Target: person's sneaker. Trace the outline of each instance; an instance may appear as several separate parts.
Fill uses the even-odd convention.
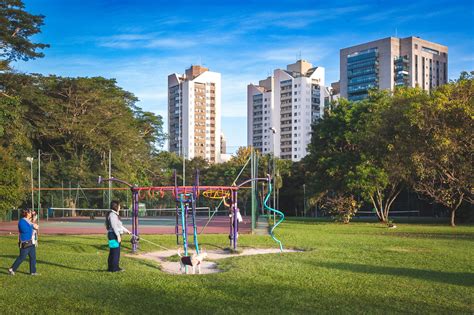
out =
[[[12,268],[9,268],[8,271],[11,276],[14,276],[15,274],[15,273]]]
[[[32,273],[29,275],[34,276],[38,276],[41,274],[37,273]]]
[[[119,268],[118,272],[125,272],[125,269]]]

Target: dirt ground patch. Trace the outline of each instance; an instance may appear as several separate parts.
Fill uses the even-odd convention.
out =
[[[268,254],[277,254],[281,251],[277,248],[268,248],[264,249],[253,248],[245,249],[238,253],[234,253],[228,250],[206,250],[208,256],[206,260],[201,263],[201,274],[208,274],[222,272],[218,267],[215,260],[218,260],[233,257]],[[169,261],[169,258],[177,254],[176,250],[167,250],[165,251],[159,251],[130,256],[136,258],[152,260],[159,263],[163,272],[177,275],[181,274],[179,261]],[[284,253],[293,252],[300,252],[300,250],[286,249],[285,248]],[[188,274],[192,273],[192,269],[189,268]],[[196,267],[196,274],[198,272]]]

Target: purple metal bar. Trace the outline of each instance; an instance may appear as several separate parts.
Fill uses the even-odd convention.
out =
[[[234,215],[233,219],[234,223],[233,229],[234,227],[233,235],[234,233],[233,244],[234,250],[237,250],[238,229],[237,210],[238,212],[237,203],[237,191],[234,191],[234,202],[233,211]]]
[[[174,190],[175,194],[176,214],[175,232],[176,238],[176,242],[178,246],[179,244],[179,205],[177,191],[177,177],[176,168],[174,171]]]
[[[138,191],[133,189],[132,190],[132,198],[133,202],[132,211],[132,233],[138,238],[139,234],[138,225],[138,216],[139,200]],[[132,245],[132,251],[134,254],[137,250],[138,246],[138,242],[134,242]]]
[[[188,240],[187,242],[185,242],[183,241],[185,247],[184,250],[185,255],[188,255],[188,247],[189,240],[188,235],[188,224],[187,220],[188,212],[188,205],[186,202],[184,205],[184,212],[185,210],[184,217],[184,229],[183,234],[186,240]]]

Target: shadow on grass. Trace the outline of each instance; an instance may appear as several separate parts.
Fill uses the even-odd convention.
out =
[[[474,285],[474,274],[467,272],[455,273],[457,272],[443,272],[408,268],[396,267],[388,267],[367,265],[346,263],[336,263],[324,262],[322,263],[318,263],[318,266],[326,268],[335,269],[352,272],[368,274],[389,275],[406,277],[418,279],[435,282],[451,284],[470,287]]]
[[[364,232],[359,232],[355,233],[350,231],[341,231],[337,234],[348,235],[367,236],[372,237],[377,236],[397,237],[408,238],[431,239],[448,240],[463,240],[474,241],[474,234],[458,233],[433,233],[411,232],[397,232],[390,230],[385,227],[382,228],[387,231],[377,231],[376,233]]]
[[[41,265],[41,264],[53,266],[65,269],[81,271],[94,272],[106,272],[106,270],[98,269],[89,269],[79,268],[52,262],[43,260],[37,260],[37,265]],[[6,258],[10,258],[12,259],[12,263],[18,257],[14,255],[0,255],[0,257]],[[29,263],[28,258],[22,263]]]

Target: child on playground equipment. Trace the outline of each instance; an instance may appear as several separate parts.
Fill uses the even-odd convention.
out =
[[[120,257],[121,234],[125,233],[132,234],[129,230],[124,227],[120,219],[119,211],[120,211],[120,201],[112,201],[110,206],[110,210],[107,214],[106,218],[105,223],[107,230],[107,234],[109,246],[108,267],[108,272],[119,272],[124,270],[119,267]]]

